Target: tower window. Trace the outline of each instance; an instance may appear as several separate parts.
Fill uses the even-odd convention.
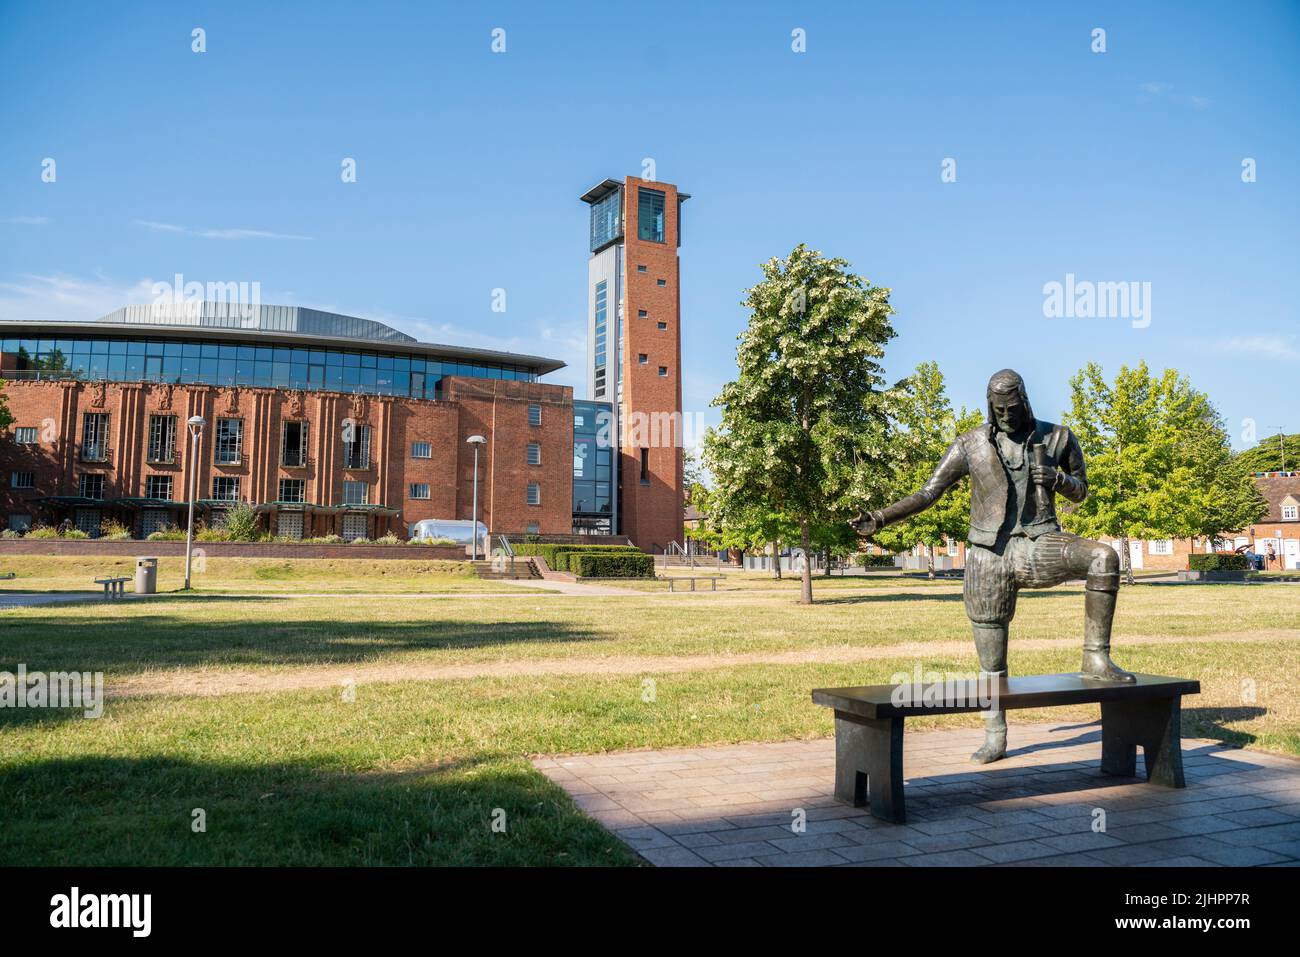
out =
[[[649,484],[648,459],[648,448],[642,448],[639,450],[640,458],[640,482],[644,484]]]
[[[642,309],[638,309],[638,317],[643,318],[648,317],[648,310]]]
[[[644,241],[664,243],[664,212],[665,192],[639,186],[638,193],[638,238]]]
[[[661,278],[656,280],[659,287],[666,287],[666,279]]]
[[[530,426],[540,426],[542,422],[542,407],[538,404],[530,404],[528,407],[528,422]]]
[[[527,446],[527,463],[531,466],[541,465],[541,453],[540,444],[536,442],[530,442]]]
[[[648,363],[648,354],[638,354],[638,363],[643,365]]]
[[[535,482],[530,482],[527,486],[527,504],[533,506],[540,505],[540,484]]]
[[[663,321],[659,321],[661,322],[657,322],[657,329],[662,331],[667,329],[667,323]]]
[[[637,266],[637,273],[647,273],[647,266],[639,264]]]
[[[662,377],[667,377],[668,373],[668,368],[665,366],[658,366],[658,375]]]

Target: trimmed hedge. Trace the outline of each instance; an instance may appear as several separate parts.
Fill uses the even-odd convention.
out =
[[[1188,556],[1188,569],[1195,571],[1242,570],[1248,570],[1250,566],[1247,557],[1241,553],[1221,554],[1193,554]]]
[[[884,567],[893,568],[895,565],[894,556],[890,555],[867,554],[856,556],[856,558],[861,560],[862,567]]]
[[[637,554],[627,553],[573,553],[569,555],[569,570],[574,572],[579,578],[654,578],[654,562],[653,557],[635,550]]]
[[[552,571],[574,571],[571,562],[571,556],[583,554],[644,554],[634,546],[604,545],[584,545],[537,543],[525,543],[512,546],[517,555],[542,557]]]

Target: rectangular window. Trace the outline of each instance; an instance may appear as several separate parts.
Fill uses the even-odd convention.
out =
[[[82,474],[79,478],[79,497],[101,501],[104,497],[105,475],[96,473]]]
[[[642,448],[639,450],[640,462],[640,482],[644,484],[649,484],[648,459],[648,448]]]
[[[85,413],[83,420],[83,430],[81,456],[83,461],[106,461],[108,453],[107,443],[108,423],[108,413]]]
[[[660,243],[664,243],[664,211],[665,195],[664,191],[638,187],[638,236],[640,240]]]
[[[367,425],[355,425],[350,428],[344,428],[343,455],[343,467],[350,469],[367,469],[370,465],[371,426]]]
[[[432,446],[430,442],[416,442],[412,444],[411,451],[412,458],[423,459],[430,459],[432,456]]]
[[[154,475],[146,475],[145,497],[150,499],[171,500],[172,496],[172,476]]]
[[[637,273],[647,273],[647,265],[637,264]]]
[[[590,205],[590,250],[594,252],[615,239],[622,235],[622,188],[610,190],[606,196]]]
[[[657,286],[662,287],[666,287],[666,280],[662,278],[656,280]]]
[[[529,482],[527,488],[527,504],[531,506],[540,505],[540,484],[535,482]]]
[[[242,419],[220,418],[217,421],[215,445],[215,460],[217,464],[235,465],[240,463],[242,451]]]
[[[659,321],[657,324],[657,329],[662,331],[667,329],[667,323],[663,321]]]
[[[642,309],[638,309],[638,318],[644,318],[648,317],[648,310]]]
[[[658,375],[661,377],[667,377],[668,373],[668,368],[665,366],[658,366]]]
[[[343,504],[348,505],[360,505],[368,502],[369,483],[349,481],[343,481]]]
[[[149,421],[149,433],[148,462],[170,463],[175,461],[176,431],[177,420],[175,415],[151,415]]]
[[[37,427],[20,427],[15,429],[15,443],[21,445],[32,445],[37,443]]]
[[[542,423],[542,407],[537,404],[530,404],[528,407],[528,422],[530,426],[540,426]]]
[[[541,454],[540,443],[532,442],[527,445],[527,463],[531,466],[536,466],[541,465]]]
[[[540,527],[538,522],[528,522],[526,528],[526,534],[535,535],[540,533]]]
[[[1149,553],[1152,555],[1169,555],[1173,554],[1173,544],[1171,540],[1151,540],[1149,543]]]
[[[212,499],[219,501],[239,501],[239,477],[215,476],[212,482]]]
[[[30,471],[11,471],[10,487],[14,489],[30,489],[34,488],[34,473]]]
[[[18,532],[26,532],[31,528],[32,522],[32,516],[29,514],[21,514],[11,513],[8,517],[8,528],[13,531]]]
[[[638,354],[638,364],[644,365],[648,363],[648,354]]]
[[[282,433],[282,465],[290,467],[300,467],[306,465],[307,431],[307,423],[302,421],[288,421],[283,424]]]
[[[430,485],[427,483],[411,483],[409,486],[409,498],[414,499],[430,499]]]
[[[278,501],[286,503],[303,503],[305,499],[305,480],[299,479],[280,479]]]
[[[1281,510],[1282,514],[1282,520],[1289,521],[1297,520],[1298,514],[1300,514],[1300,506],[1292,505],[1283,505]]]

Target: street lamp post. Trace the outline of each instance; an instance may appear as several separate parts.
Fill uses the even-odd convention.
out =
[[[466,438],[466,443],[472,446],[474,450],[472,525],[472,560],[477,560],[477,553],[478,537],[477,533],[478,515],[478,463],[479,447],[485,444],[487,440],[481,435],[475,434]]]
[[[197,478],[199,467],[199,439],[206,421],[200,416],[195,415],[186,421],[192,438],[190,461],[190,487],[186,541],[184,584],[184,590],[191,589],[191,568],[194,522],[194,506],[197,493]]]

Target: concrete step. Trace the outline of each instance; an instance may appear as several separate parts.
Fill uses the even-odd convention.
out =
[[[474,561],[472,564],[478,577],[484,580],[538,579],[542,577],[532,561],[525,557],[520,556],[515,558],[512,571],[511,563],[507,560],[499,563],[491,559]]]

